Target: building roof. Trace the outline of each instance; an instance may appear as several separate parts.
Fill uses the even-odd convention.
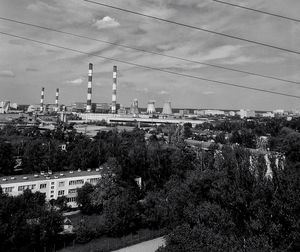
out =
[[[58,172],[51,174],[44,172],[46,173],[36,174],[31,174],[6,176],[0,177],[0,185],[2,185],[16,183],[32,182],[50,180],[72,178],[88,176],[101,175],[101,168],[99,169],[93,170],[89,169],[85,171],[79,171],[81,170],[75,171],[66,171]]]

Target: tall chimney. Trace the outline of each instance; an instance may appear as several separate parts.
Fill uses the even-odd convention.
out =
[[[59,106],[58,102],[59,98],[59,88],[56,89],[56,93],[55,106],[56,112],[59,110]]]
[[[91,63],[89,63],[88,80],[88,86],[87,101],[86,112],[90,113],[91,112],[92,102],[92,80],[93,68],[93,64]]]
[[[113,77],[112,94],[112,113],[115,114],[116,114],[117,111],[116,107],[117,91],[117,66],[113,66]]]
[[[42,87],[41,94],[40,107],[40,111],[43,112],[44,110],[44,93],[45,89],[46,88]]]

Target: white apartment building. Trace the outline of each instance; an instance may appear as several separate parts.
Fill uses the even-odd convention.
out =
[[[68,205],[72,207],[77,207],[76,199],[77,195],[77,189],[82,187],[85,183],[89,183],[95,185],[101,177],[100,169],[92,170],[90,169],[86,171],[77,170],[79,171],[72,171],[56,173],[55,174],[49,173],[44,173],[32,175],[21,175],[5,177],[0,177],[0,185],[4,193],[6,193],[12,196],[16,196],[22,194],[24,190],[29,189],[33,192],[40,192],[45,194],[47,200],[56,199],[61,196],[66,196],[68,200]]]

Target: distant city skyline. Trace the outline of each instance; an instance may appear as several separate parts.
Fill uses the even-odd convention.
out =
[[[88,75],[88,64],[93,63],[94,67],[92,103],[111,102],[112,84],[112,65],[118,65],[118,81],[117,102],[129,108],[134,98],[138,99],[140,107],[146,107],[149,100],[156,100],[157,107],[162,107],[166,101],[171,101],[174,108],[203,108],[237,110],[241,109],[266,110],[284,109],[289,110],[300,110],[300,99],[218,85],[204,81],[190,79],[101,59],[10,37],[0,34],[1,45],[0,52],[0,100],[8,100],[21,104],[39,104],[41,88],[45,86],[45,103],[55,103],[56,88],[60,89],[60,103],[68,105],[78,101],[86,102]],[[73,0],[64,1],[8,0],[0,0],[0,16],[5,17],[95,38],[174,56],[272,76],[300,82],[300,55],[285,52],[165,23],[94,5],[83,1]],[[295,22],[231,7],[209,1],[152,0],[148,1],[126,0],[118,1],[98,0],[101,2],[118,6],[151,15],[246,38],[298,51],[300,40],[300,24]],[[300,89],[298,85],[205,66],[135,51],[84,39],[0,20],[0,31],[59,45],[90,53],[118,59],[134,63],[200,77],[300,96]],[[253,0],[243,4],[249,7],[268,11],[282,15],[296,18],[300,11],[300,2],[296,0],[280,1]],[[240,3],[232,0],[231,3]]]

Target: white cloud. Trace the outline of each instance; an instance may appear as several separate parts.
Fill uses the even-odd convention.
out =
[[[108,16],[105,16],[105,17],[101,19],[95,20],[93,26],[94,26],[98,29],[112,28],[120,26],[120,25],[115,19]]]
[[[13,71],[9,70],[3,70],[1,71],[0,72],[0,77],[6,77],[11,78],[15,77],[15,75]]]
[[[27,9],[35,12],[46,11],[59,11],[59,9],[48,4],[40,1],[40,2],[35,3],[31,4],[30,3],[27,7]]]
[[[210,91],[203,91],[202,94],[205,95],[212,95],[216,92]]]
[[[224,45],[226,46],[221,46],[213,49],[206,55],[201,59],[204,60],[211,60],[222,59],[226,58],[231,57],[237,54],[241,48],[241,46],[237,45]]]
[[[161,95],[169,94],[169,92],[165,90],[162,90],[158,93]]]
[[[65,83],[72,86],[79,86],[84,82],[83,78],[78,78],[78,79],[66,81]]]

